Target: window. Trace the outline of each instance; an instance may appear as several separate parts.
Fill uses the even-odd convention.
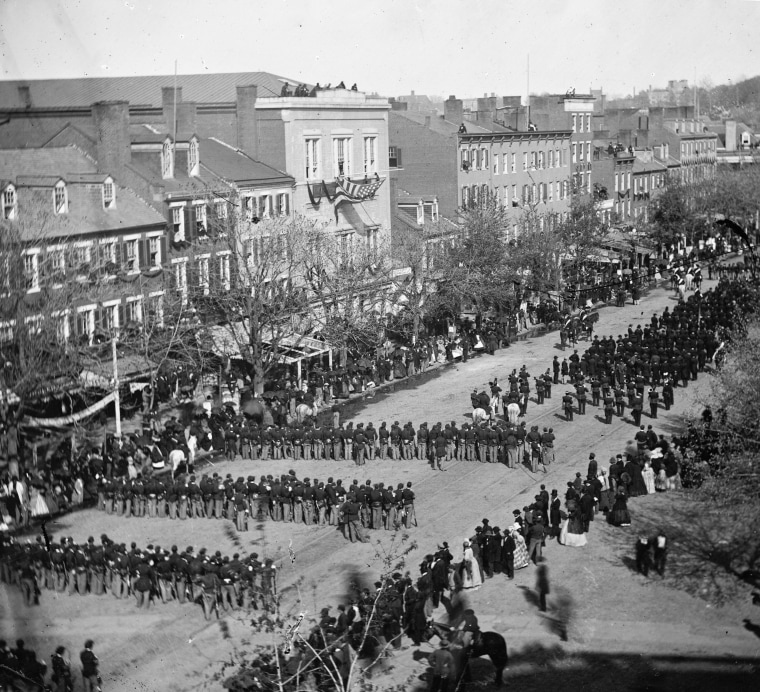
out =
[[[201,237],[207,236],[207,208],[205,204],[195,205],[195,216],[196,236]]]
[[[103,182],[103,205],[106,210],[115,208],[115,187],[112,179],[108,178]]]
[[[56,331],[56,335],[59,342],[68,342],[70,335],[69,310],[55,311],[51,316],[55,321]]]
[[[529,186],[528,184],[524,184],[522,190],[522,201],[523,205],[527,204],[529,200],[530,190]]]
[[[549,149],[548,154],[548,167],[553,169],[554,165],[554,151]]]
[[[231,287],[230,264],[230,254],[219,254],[219,280],[220,286],[224,291],[229,291]]]
[[[76,326],[78,335],[86,336],[90,343],[95,330],[95,306],[84,306],[77,309]]]
[[[516,154],[512,152],[511,157],[511,173],[515,173],[516,171]]]
[[[53,193],[54,201],[54,210],[55,214],[64,214],[68,212],[67,201],[67,192],[65,183],[61,181],[55,185]]]
[[[505,185],[504,188],[504,207],[508,207],[509,205],[509,185]]]
[[[17,208],[17,201],[15,187],[12,185],[8,185],[3,192],[3,218],[7,220],[11,220],[16,218]]]
[[[364,176],[374,175],[378,172],[377,163],[377,136],[364,136]]]
[[[620,190],[619,173],[616,172],[614,176],[614,191],[617,192]]]
[[[481,149],[481,167],[484,171],[489,169],[489,153],[488,149]]]
[[[523,171],[527,171],[528,169],[528,152],[523,152]]]
[[[40,286],[39,257],[39,250],[30,250],[25,253],[23,258],[24,266],[25,289],[29,292],[39,291]]]
[[[591,161],[591,142],[589,141],[587,142],[586,143],[586,159],[587,161]]]
[[[197,268],[198,286],[204,295],[209,295],[209,290],[210,277],[209,274],[209,256],[197,258]]]
[[[162,157],[161,161],[162,169],[162,177],[165,179],[174,178],[174,146],[170,139],[167,138],[164,142],[162,150]]]
[[[279,216],[289,216],[290,212],[290,200],[289,193],[279,193],[276,197],[276,214]]]
[[[172,242],[175,243],[183,242],[185,238],[184,210],[183,207],[172,207],[172,223],[173,229]]]
[[[401,153],[400,149],[396,146],[389,146],[389,168],[397,168],[401,166]]]
[[[99,262],[100,266],[104,268],[109,265],[116,265],[116,240],[105,240],[100,242],[98,248]]]
[[[134,273],[139,272],[139,265],[138,242],[137,238],[124,241],[126,266],[128,273]]]
[[[89,266],[91,259],[91,249],[89,243],[75,245],[71,253],[71,258],[72,266],[78,271],[79,275],[83,275],[89,273]]]
[[[66,256],[64,246],[47,247],[47,271],[54,284],[61,285],[65,279],[66,267]]]
[[[321,174],[320,163],[320,138],[307,138],[305,141],[305,164],[306,168],[305,173],[307,180],[314,180],[319,178]]]
[[[101,311],[102,317],[102,327],[104,331],[110,335],[115,335],[118,331],[120,326],[119,319],[119,303],[114,304],[104,304]]]
[[[126,304],[126,317],[127,323],[142,323],[142,297],[128,297]]]
[[[513,183],[512,188],[512,206],[514,207],[519,205],[518,198],[517,189],[517,185]]]
[[[627,175],[627,183],[626,187],[629,188],[631,187],[631,172],[628,172]]]
[[[433,222],[437,222],[439,219],[439,212],[438,201],[436,197],[433,202],[431,213],[431,218]],[[375,247],[377,239],[375,231]]]
[[[216,201],[214,205],[215,212],[217,219],[226,219],[228,216],[228,206],[226,201]]]
[[[148,315],[153,325],[160,327],[164,327],[164,298],[163,291],[158,291],[149,295],[148,308]]]
[[[561,199],[561,186],[559,181],[556,181],[555,185],[556,193],[556,197],[558,201]]]
[[[537,167],[537,152],[531,152],[530,155],[530,165],[532,170],[535,170]]]
[[[577,128],[577,116],[574,112],[572,115],[572,132],[575,133],[578,131]]]
[[[538,165],[539,169],[544,169],[545,167],[545,152],[541,151],[538,154]]]
[[[152,237],[148,239],[149,261],[149,268],[160,268],[163,261],[161,243],[161,237]]]
[[[585,115],[586,123],[586,130],[587,132],[591,132],[591,114],[587,114]]]
[[[461,192],[461,203],[463,208],[467,208],[469,204],[469,189],[467,186],[463,186]]]
[[[178,258],[173,261],[174,268],[173,275],[175,289],[181,294],[183,306],[186,302],[187,298],[187,257]]]
[[[498,176],[499,172],[499,155],[494,153],[492,166],[493,168],[493,174]]]
[[[351,137],[337,137],[333,139],[333,175],[336,177],[352,175],[351,149],[352,143]]]
[[[548,201],[551,202],[553,201],[553,191],[554,187],[552,183],[548,183]]]
[[[268,195],[263,195],[256,198],[256,215],[260,218],[269,218],[271,215],[271,197]]]
[[[193,138],[190,142],[188,154],[188,175],[191,177],[197,177],[199,174],[199,143],[197,138]]]
[[[579,161],[584,161],[584,144],[585,143],[582,142],[578,143],[579,155]],[[576,144],[574,142],[573,147],[575,148]]]
[[[537,186],[534,182],[531,187],[531,194],[530,201],[533,203],[539,201],[537,193]]]

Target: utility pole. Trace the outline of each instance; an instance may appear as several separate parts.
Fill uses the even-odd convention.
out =
[[[530,58],[528,53],[527,55],[526,80],[527,95],[526,98],[526,131],[530,131]]]
[[[115,335],[112,335],[111,341],[112,349],[113,384],[115,415],[115,424],[116,428],[115,432],[116,438],[121,438],[121,427],[120,404],[117,354],[116,341]]]

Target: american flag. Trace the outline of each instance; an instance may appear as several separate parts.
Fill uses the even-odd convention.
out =
[[[365,179],[365,182],[353,182],[346,178],[340,178],[336,179],[336,187],[335,204],[339,201],[360,202],[374,197],[384,180],[376,174],[373,179]]]

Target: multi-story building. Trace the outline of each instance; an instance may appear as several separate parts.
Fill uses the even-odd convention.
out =
[[[547,219],[563,219],[569,209],[572,172],[570,154],[570,145],[572,133],[568,131],[539,131],[459,134],[459,168],[458,185],[460,193],[459,205],[464,208],[491,195],[510,211],[513,237],[517,235],[520,218],[526,209],[537,211],[541,224]]]
[[[530,96],[529,119],[538,131],[570,130],[572,134],[570,143],[572,176],[575,189],[582,192],[590,193],[592,189],[592,150],[595,98],[592,94],[577,94],[570,92],[564,95]]]
[[[3,202],[4,252],[17,251],[22,255],[18,285],[14,286],[14,263],[7,258],[2,278],[8,283],[7,292],[0,304],[4,340],[13,338],[13,332],[22,322],[39,326],[39,320],[47,317],[55,320],[58,338],[90,343],[101,333],[105,339],[131,323],[140,323],[147,312],[161,314],[164,294],[162,270],[169,258],[165,219],[132,190],[121,185],[115,175],[99,169],[92,159],[74,145],[39,149],[0,149],[0,192]],[[8,299],[19,294],[23,294],[23,300]]]

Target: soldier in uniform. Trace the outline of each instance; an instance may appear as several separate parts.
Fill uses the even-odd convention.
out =
[[[572,394],[568,390],[565,394],[562,399],[564,412],[568,421],[573,421],[573,398]]]
[[[379,447],[379,458],[382,460],[388,459],[387,455],[389,442],[389,438],[390,434],[387,428],[387,423],[383,421],[378,431]]]
[[[605,395],[603,401],[605,420],[605,424],[611,424],[614,412],[615,406],[615,400],[610,390],[606,390]]]
[[[650,414],[651,418],[657,418],[658,405],[659,399],[659,394],[656,390],[655,387],[651,387],[649,391],[648,395],[650,410]]]
[[[410,529],[412,521],[417,524],[414,502],[415,498],[415,494],[412,490],[412,484],[410,480],[401,493],[403,508],[403,522],[406,529]]]
[[[581,380],[576,387],[576,397],[578,404],[578,411],[579,415],[585,414],[586,405],[587,397],[587,391],[585,386]]]

